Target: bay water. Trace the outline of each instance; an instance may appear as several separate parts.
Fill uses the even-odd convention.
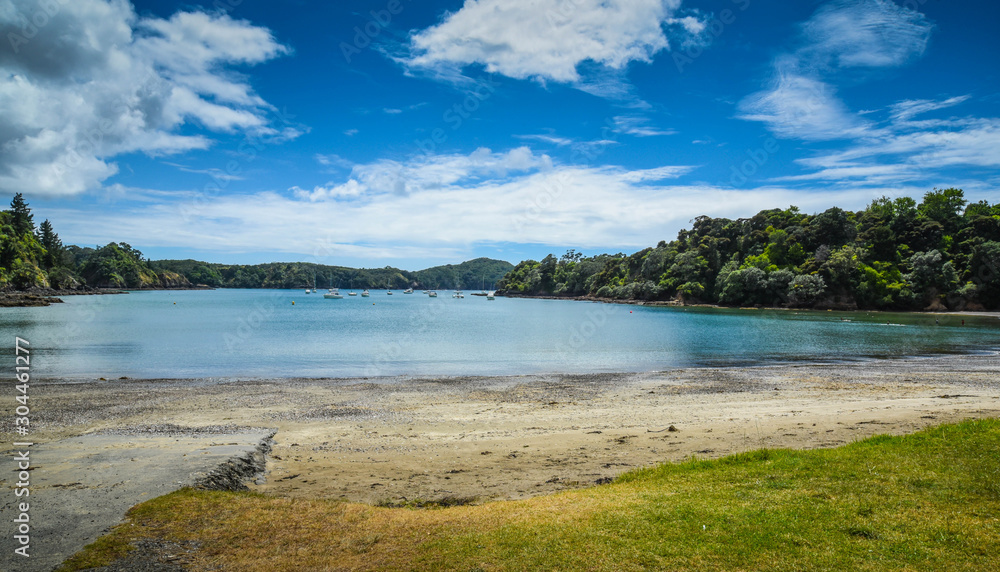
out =
[[[996,317],[892,313],[655,307],[562,300],[454,297],[450,291],[441,291],[438,298],[373,289],[370,297],[344,295],[344,299],[325,299],[322,293],[282,290],[227,290],[195,291],[140,291],[122,295],[66,296],[63,303],[41,308],[0,308],[0,351],[13,363],[15,335],[30,342],[32,376],[75,380],[131,378],[221,378],[362,377],[408,375],[501,375],[651,371],[690,366],[760,365],[787,362],[832,362],[874,358],[996,351],[1000,346],[1000,321]]]

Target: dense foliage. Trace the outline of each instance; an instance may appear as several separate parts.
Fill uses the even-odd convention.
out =
[[[61,245],[48,220],[44,221],[40,231],[36,229],[30,209],[20,193],[13,197],[10,210],[0,212],[0,289],[25,289],[33,287],[49,287],[50,281],[48,272],[59,266]]]
[[[585,257],[572,250],[561,256],[520,262],[497,286],[507,294],[555,296],[585,296],[629,300],[670,300],[738,306],[773,306],[899,310],[1000,308],[1000,204],[968,203],[960,189],[933,190],[919,203],[908,197],[875,199],[864,211],[850,212],[835,207],[811,216],[796,208],[764,210],[750,218],[733,220],[703,216],[694,219],[692,229],[680,231],[676,240],[634,253]]]
[[[367,269],[359,269],[310,263],[276,263],[253,265],[232,265],[208,263],[191,260],[165,260],[153,262],[153,267],[160,270],[177,272],[193,284],[202,284],[214,287],[249,288],[303,288],[307,287],[326,288],[330,287],[364,289],[388,288],[401,289],[409,287],[421,289],[442,288],[479,289],[484,284],[488,287],[496,282],[514,267],[508,262],[483,258],[479,258],[456,265],[439,266],[413,272],[390,267]]]
[[[0,212],[0,290],[28,290],[36,288],[75,289],[86,286],[104,288],[153,288],[190,285],[181,276],[171,272],[155,272],[141,253],[125,243],[111,243],[98,249],[64,245],[49,221],[45,219],[36,229],[31,211],[19,192],[13,197],[10,210]]]

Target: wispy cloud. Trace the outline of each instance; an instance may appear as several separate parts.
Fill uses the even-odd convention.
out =
[[[739,119],[764,122],[771,131],[782,137],[815,140],[851,139],[865,135],[871,127],[870,123],[853,114],[837,96],[834,88],[821,80],[802,74],[793,58],[784,58],[774,63],[774,74],[768,89],[748,96],[739,105]]]
[[[909,121],[915,116],[934,111],[949,108],[958,105],[967,101],[971,97],[967,95],[948,98],[942,101],[924,100],[907,100],[891,105],[891,115],[893,120],[897,122]]]
[[[217,168],[201,169],[191,168],[181,164],[163,161],[164,164],[175,167],[182,172],[205,175],[214,179],[222,181],[238,181],[245,180],[245,177],[240,176],[228,173],[221,169]]]
[[[663,136],[676,134],[676,131],[671,129],[660,129],[650,125],[650,119],[643,116],[617,116],[613,118],[614,126],[613,132],[640,137]]]
[[[527,135],[517,135],[516,137],[520,139],[538,141],[549,144],[559,146],[569,146],[575,142],[571,139],[553,135],[539,134],[531,134]]]
[[[928,44],[933,27],[922,13],[898,5],[890,0],[837,0],[824,5],[801,27],[804,44],[796,56],[809,67],[828,66],[835,68],[876,68],[897,67],[923,54]]]
[[[923,54],[927,46],[933,27],[921,13],[900,6],[888,0],[835,0],[820,7],[801,28],[801,45],[795,50],[778,56],[774,59],[772,76],[765,89],[749,96],[740,103],[738,118],[764,122],[770,130],[782,137],[815,140],[849,139],[870,135],[871,124],[862,118],[862,114],[853,112],[837,97],[836,90],[830,83],[839,70],[863,68],[875,69],[897,67]]]

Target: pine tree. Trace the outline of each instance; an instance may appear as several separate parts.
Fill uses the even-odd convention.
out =
[[[39,228],[39,240],[46,251],[43,261],[43,268],[47,270],[60,265],[63,259],[63,245],[57,233],[55,233],[49,220],[45,219]]]
[[[16,193],[11,203],[12,225],[17,236],[22,236],[26,233],[32,233],[35,229],[31,212],[21,193]]]

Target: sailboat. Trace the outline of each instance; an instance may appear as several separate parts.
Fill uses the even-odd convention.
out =
[[[491,291],[487,293],[487,300],[495,300],[495,291]]]
[[[370,295],[370,294],[368,289],[364,289],[361,294],[362,297],[369,297]]]
[[[339,292],[339,288],[331,288],[324,296],[325,299],[341,299],[344,297]]]
[[[411,288],[407,288],[407,289],[403,291],[403,294],[413,294],[413,289]]]

